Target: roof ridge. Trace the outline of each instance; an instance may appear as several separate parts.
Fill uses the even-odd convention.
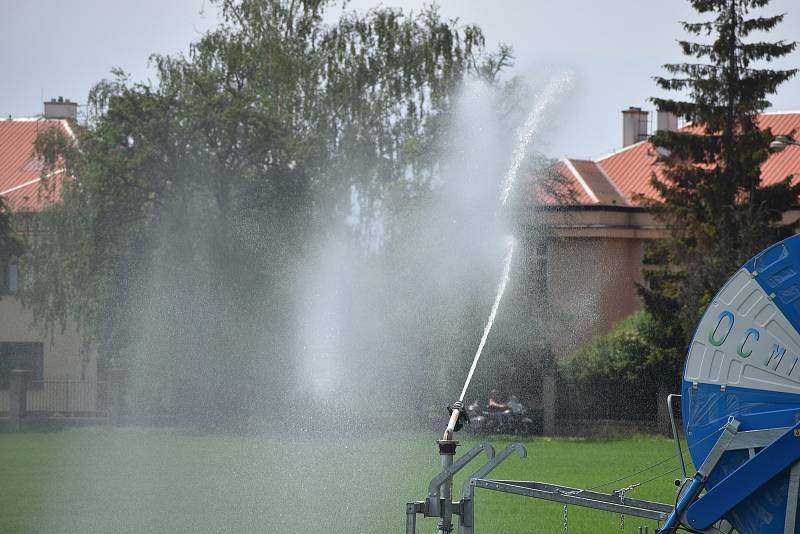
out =
[[[599,203],[599,200],[597,196],[594,192],[588,185],[584,178],[580,174],[577,169],[569,158],[563,158],[564,163],[570,171],[576,178],[587,194],[595,203]],[[584,161],[589,161],[594,164],[597,165],[594,161],[586,160]]]
[[[777,110],[779,111],[763,111],[758,114],[761,115],[789,115],[800,114],[800,110],[789,110],[783,111]]]
[[[38,177],[23,183],[12,187],[4,191],[0,191],[0,197],[7,194],[29,186],[48,178],[64,173],[66,169],[62,168],[52,172],[44,176],[38,176]]]
[[[621,148],[589,161],[591,161],[598,163],[601,161],[610,157],[626,151],[645,143],[649,142],[649,138],[635,143]]]
[[[33,116],[35,117],[8,117],[0,120],[0,122],[30,122],[42,120],[55,120],[53,119],[44,119],[41,117]]]
[[[629,200],[627,196],[623,193],[616,183],[610,176],[599,162],[595,162],[596,167],[598,168],[607,181],[611,184],[613,188],[623,201],[626,206],[632,206],[632,204]]]

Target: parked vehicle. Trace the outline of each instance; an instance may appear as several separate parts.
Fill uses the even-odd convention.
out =
[[[507,403],[507,407],[502,410],[493,410],[476,400],[469,404],[466,409],[470,420],[469,429],[477,433],[486,433],[528,435],[534,430],[534,421],[529,415],[529,411],[519,400],[516,396],[512,395]]]

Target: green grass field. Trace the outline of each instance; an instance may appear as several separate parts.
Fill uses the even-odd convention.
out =
[[[87,428],[49,433],[0,434],[0,532],[150,533],[173,532],[376,533],[403,532],[405,502],[424,498],[428,480],[437,472],[438,459],[433,434],[401,434],[361,440],[353,438],[281,437],[195,434],[164,430]],[[661,438],[635,437],[601,441],[536,439],[524,441],[529,453],[526,460],[511,458],[493,473],[494,478],[530,479],[589,487],[627,475],[675,453],[671,441]],[[476,494],[476,533],[563,533],[561,505],[480,490]],[[620,532],[620,516],[572,507],[569,512],[570,533]],[[674,472],[628,493],[633,497],[670,502],[674,499]],[[606,491],[644,480],[678,466],[671,460],[646,473],[601,489]],[[418,519],[418,532],[435,532],[435,519]],[[648,522],[627,516],[625,532],[633,532]],[[464,439],[461,452],[475,442]],[[508,442],[494,441],[497,451]]]

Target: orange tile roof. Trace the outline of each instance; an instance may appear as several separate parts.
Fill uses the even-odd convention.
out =
[[[653,146],[647,141],[642,141],[599,159],[596,162],[624,195],[630,204],[636,204],[636,196],[641,195],[651,198],[658,198],[657,192],[649,183],[653,174],[661,178],[661,166],[656,164],[656,156]],[[793,174],[800,178],[800,147],[789,147],[784,151],[771,154],[769,158],[762,166],[762,184],[767,185],[774,184]],[[800,112],[767,112],[758,117],[759,126],[765,129],[771,128],[773,135],[788,135],[800,130]]]
[[[565,158],[555,164],[550,170],[553,174],[548,173],[541,177],[535,177],[532,181],[532,192],[531,203],[535,205],[552,205],[591,204],[595,201],[581,184]]]
[[[4,198],[11,209],[17,211],[38,211],[53,200],[53,196],[58,194],[58,185],[63,177],[63,171],[55,171],[50,176],[56,180],[56,187],[51,189],[42,188],[42,163],[33,156],[33,144],[38,134],[50,128],[61,128],[73,137],[73,133],[67,121],[50,119],[12,119],[10,120],[0,120],[0,195]]]
[[[614,205],[625,206],[629,204],[619,188],[614,184],[601,166],[592,160],[587,160],[571,158],[563,158],[556,163],[551,170],[557,177],[559,181],[545,179],[534,180],[533,187],[532,204],[537,205]]]
[[[658,196],[655,189],[650,185],[651,176],[655,173],[660,179],[661,175],[661,166],[656,165],[656,156],[653,146],[647,141],[642,141],[603,158],[599,159],[597,162],[616,185],[631,205],[637,204],[635,198],[638,193],[650,198],[654,198]]]

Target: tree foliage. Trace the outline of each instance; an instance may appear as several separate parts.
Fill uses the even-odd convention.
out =
[[[314,235],[352,231],[366,241],[390,237],[389,214],[429,189],[437,162],[437,149],[454,88],[468,76],[492,79],[512,60],[508,48],[487,55],[481,29],[441,19],[433,7],[413,16],[385,7],[360,15],[346,12],[333,26],[322,22],[330,1],[223,0],[221,24],[192,45],[188,56],[154,56],[156,83],[130,83],[122,72],[96,85],[89,96],[89,124],[79,131],[79,148],[60,139],[42,140],[39,149],[49,163],[64,158],[75,181],[65,184],[61,202],[42,214],[41,224],[50,237],[39,240],[26,268],[31,272],[24,296],[39,318],[52,325],[73,313],[107,364],[147,370],[149,378],[140,382],[154,402],[171,404],[186,414],[218,415],[220,410],[269,397],[279,411],[292,365],[297,287],[302,262]],[[249,384],[261,384],[255,393],[239,386],[245,376]]]
[[[681,354],[703,311],[727,277],[756,252],[793,231],[782,220],[783,214],[797,203],[800,186],[792,175],[775,184],[763,184],[760,167],[768,158],[772,131],[759,128],[758,115],[769,106],[768,98],[780,84],[796,74],[796,70],[779,70],[764,68],[767,62],[786,55],[796,48],[795,42],[765,42],[754,38],[754,33],[770,31],[783,20],[784,15],[758,16],[750,13],[769,4],[764,0],[692,0],[692,5],[699,13],[712,15],[711,20],[697,23],[682,23],[686,31],[699,37],[710,36],[710,42],[679,41],[683,53],[702,62],[665,65],[672,78],[659,77],[655,80],[663,89],[688,92],[689,100],[652,99],[659,109],[676,113],[692,125],[677,132],[658,131],[651,142],[666,157],[662,181],[653,177],[652,183],[661,198],[651,204],[661,218],[673,227],[673,236],[661,244],[662,268],[644,271],[647,287],[641,290],[645,307],[662,327],[658,342],[664,353]]]
[[[22,245],[19,239],[16,235],[13,228],[11,220],[11,215],[6,206],[4,199],[0,196],[0,267],[13,258],[19,256],[22,252]]]
[[[595,337],[589,345],[580,349],[559,363],[564,376],[576,380],[591,380],[598,378],[608,380],[621,378],[631,381],[639,381],[643,375],[664,364],[664,360],[660,353],[660,348],[655,343],[657,339],[659,326],[647,312],[640,311],[630,315],[614,325],[608,334]]]
[[[589,344],[559,362],[563,400],[559,409],[565,418],[585,417],[586,412],[604,418],[644,420],[651,419],[655,414],[655,399],[652,393],[660,384],[673,391],[678,381],[671,375],[677,360],[665,354],[659,343],[661,326],[647,312],[642,311],[632,314],[615,324],[607,334],[595,337]]]
[[[754,38],[754,33],[770,31],[783,20],[784,15],[758,16],[751,12],[768,5],[768,0],[689,0],[697,13],[710,15],[710,21],[682,23],[683,29],[701,41],[678,41],[684,54],[699,61],[664,65],[671,77],[655,77],[656,83],[665,89],[684,93],[686,99],[652,98],[659,110],[673,112],[690,124],[677,132],[659,131],[650,140],[663,160],[663,179],[654,175],[651,182],[659,198],[641,198],[671,229],[671,237],[647,245],[646,262],[655,266],[642,271],[645,283],[639,290],[647,315],[634,315],[613,332],[576,356],[588,372],[597,374],[624,373],[634,377],[645,370],[656,374],[664,384],[673,384],[678,378],[689,338],[709,301],[729,276],[753,254],[790,233],[793,225],[785,225],[781,216],[797,203],[800,186],[792,175],[775,184],[763,184],[760,166],[768,159],[772,131],[759,128],[758,115],[769,106],[768,96],[782,83],[796,74],[796,70],[766,69],[766,63],[794,51],[796,42],[765,42]],[[629,336],[637,331],[643,346]]]

